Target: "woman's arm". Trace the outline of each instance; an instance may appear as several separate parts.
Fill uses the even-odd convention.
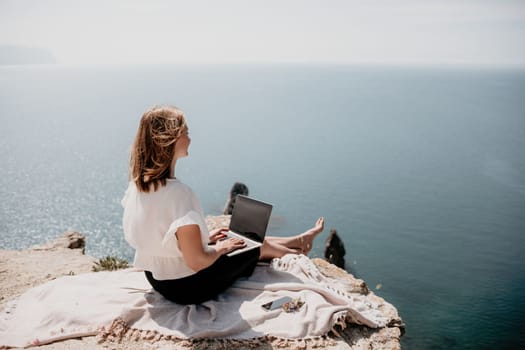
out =
[[[202,243],[199,225],[186,225],[178,228],[175,234],[179,243],[179,248],[183,254],[183,258],[188,267],[195,271],[199,271],[213,264],[221,255],[226,254],[234,250],[245,246],[245,242],[239,239],[231,238],[222,241],[218,241],[211,250],[205,250]]]

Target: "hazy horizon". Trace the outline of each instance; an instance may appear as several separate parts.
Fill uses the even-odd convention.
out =
[[[60,65],[207,63],[227,64],[250,63],[363,64],[385,65],[525,65],[525,46],[521,43],[525,33],[525,5],[522,1],[508,0],[494,2],[487,0],[455,1],[449,0],[420,2],[411,0],[366,2],[362,1],[284,1],[244,2],[239,0],[182,2],[178,1],[79,1],[71,3],[63,0],[27,1],[0,0],[0,47],[7,46],[48,50]]]

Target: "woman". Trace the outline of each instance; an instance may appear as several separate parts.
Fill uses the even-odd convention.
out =
[[[289,253],[306,254],[310,251],[314,238],[324,229],[324,218],[319,218],[313,227],[304,233],[291,237],[266,237],[262,247],[229,257],[225,254],[245,246],[244,240],[232,238],[224,239],[227,227],[208,232],[201,207],[197,198],[191,189],[174,176],[177,161],[187,156],[190,143],[190,139],[183,112],[172,106],[161,106],[150,109],[143,115],[131,150],[130,171],[130,183],[122,202],[124,207],[123,226],[126,240],[136,251],[134,261],[134,266],[145,270],[146,277],[154,289],[168,299],[181,304],[196,304],[211,299],[234,283],[237,278],[251,275],[258,260],[266,260],[282,256]]]

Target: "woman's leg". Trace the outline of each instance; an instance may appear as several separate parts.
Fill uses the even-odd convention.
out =
[[[323,231],[324,227],[324,218],[322,217],[318,219],[313,227],[301,234],[289,237],[283,237],[267,236],[261,248],[261,260],[276,258],[291,253],[299,254],[301,253],[306,254],[313,248],[313,241],[317,235]]]
[[[261,254],[258,248],[231,257],[224,255],[219,258],[214,264],[192,275],[178,279],[166,280],[156,280],[150,271],[145,271],[146,277],[153,288],[167,299],[180,304],[198,304],[214,298],[233,284],[238,278],[251,275],[258,261]]]
[[[324,218],[320,217],[316,222],[314,226],[308,230],[301,234],[289,237],[274,237],[272,236],[266,237],[270,240],[275,243],[286,246],[288,248],[301,250],[305,254],[311,250],[313,246],[313,241],[317,235],[323,231],[324,227]]]
[[[298,249],[289,248],[285,246],[278,243],[273,242],[272,240],[266,238],[263,242],[262,246],[260,248],[260,255],[259,260],[269,260],[275,258],[279,258],[287,254],[300,254],[302,251]]]

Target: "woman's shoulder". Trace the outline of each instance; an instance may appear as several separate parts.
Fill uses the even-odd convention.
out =
[[[165,187],[166,191],[175,193],[179,195],[184,195],[195,196],[194,192],[189,185],[188,185],[184,183],[178,179],[168,179]]]
[[[195,194],[191,187],[177,179],[168,179],[165,185],[161,185],[155,190],[151,187],[150,191],[144,192],[139,191],[137,187],[134,182],[129,182],[124,198],[128,197],[132,193],[144,198],[150,198],[153,200],[157,200],[153,198],[163,197],[167,196],[173,198],[191,198],[195,197]]]
[[[163,199],[168,201],[178,209],[191,210],[196,210],[199,212],[201,212],[200,204],[197,196],[190,186],[178,180],[171,180],[171,179],[167,181],[166,186],[164,186],[164,194],[162,197]]]

